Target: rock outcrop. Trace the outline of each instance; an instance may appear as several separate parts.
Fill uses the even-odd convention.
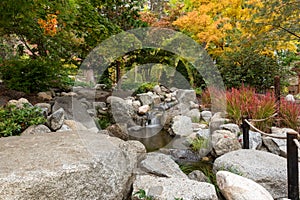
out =
[[[51,133],[40,135],[33,135],[17,137],[0,138],[0,183],[1,187],[0,192],[0,199],[13,200],[13,199],[26,200],[30,199],[32,200],[45,199],[49,200],[64,199],[104,199],[108,200],[127,199],[129,194],[133,176],[133,171],[136,167],[139,153],[144,153],[146,149],[141,149],[140,145],[133,143],[125,142],[117,138],[102,134],[82,131],[74,132]]]

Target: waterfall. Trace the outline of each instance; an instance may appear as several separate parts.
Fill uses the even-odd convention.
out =
[[[148,111],[147,119],[147,123],[146,125],[147,127],[152,126],[159,126],[163,125],[161,123],[161,119],[164,113],[164,111],[163,110],[158,108],[154,108],[154,109],[149,112]]]

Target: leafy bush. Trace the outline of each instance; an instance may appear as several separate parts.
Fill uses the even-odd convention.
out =
[[[107,116],[102,116],[97,120],[99,121],[97,121],[99,125],[102,130],[105,129],[113,123],[110,122],[112,122],[111,118],[110,118]]]
[[[39,57],[35,59],[15,59],[4,62],[3,66],[0,66],[0,71],[1,77],[4,82],[9,88],[21,91],[28,93],[48,90],[49,88],[54,87],[62,88],[66,86],[66,84],[70,83],[71,81],[67,73],[63,71],[63,68],[60,62],[56,60]]]
[[[153,90],[154,86],[158,84],[157,83],[149,82],[145,83],[143,83],[134,93],[134,95],[148,92],[149,91]]]
[[[300,105],[292,102],[285,101],[281,101],[280,108],[280,112],[281,126],[291,128],[297,131],[299,131],[300,125],[299,119],[300,111]]]
[[[27,128],[32,125],[36,125],[45,123],[47,121],[46,120],[42,113],[40,109],[36,107],[30,107],[27,103],[26,105],[25,103],[23,108],[17,108],[16,106],[12,105],[5,107],[0,107],[0,137],[19,135]]]

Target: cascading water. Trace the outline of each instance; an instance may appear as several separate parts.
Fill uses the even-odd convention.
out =
[[[149,112],[148,112],[147,116],[147,120],[146,127],[160,126],[162,125],[161,120],[162,116],[163,117],[164,112],[165,111],[159,108],[154,108],[154,109]]]
[[[144,144],[148,152],[157,150],[167,145],[172,139],[172,137],[165,131],[167,130],[163,130],[162,119],[164,115],[165,110],[161,108],[157,107],[155,107],[147,113],[147,118],[146,122],[143,127],[140,128],[135,130],[131,130],[129,131],[130,135],[130,139],[134,140],[138,140]]]

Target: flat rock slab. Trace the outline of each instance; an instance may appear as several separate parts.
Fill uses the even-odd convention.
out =
[[[170,156],[164,154],[158,153],[148,153],[143,161],[141,161],[140,165],[144,171],[148,172],[149,173],[154,174],[158,176],[168,177],[183,178],[187,178],[187,176],[182,172],[177,164],[172,160]]]
[[[135,169],[137,162],[138,150],[136,145],[103,134],[88,132],[62,132],[60,133],[50,133],[42,135],[35,135],[15,137],[0,138],[0,199],[10,200],[15,199],[25,200],[46,199],[122,199],[127,196],[130,189],[128,185],[131,181],[133,169]]]
[[[133,195],[141,189],[145,191],[148,196],[152,196],[156,200],[173,200],[177,198],[187,200],[218,200],[214,185],[204,182],[200,182],[184,178],[170,178],[158,177],[147,175],[142,175],[137,177],[133,185]],[[132,200],[140,200],[136,195]]]

